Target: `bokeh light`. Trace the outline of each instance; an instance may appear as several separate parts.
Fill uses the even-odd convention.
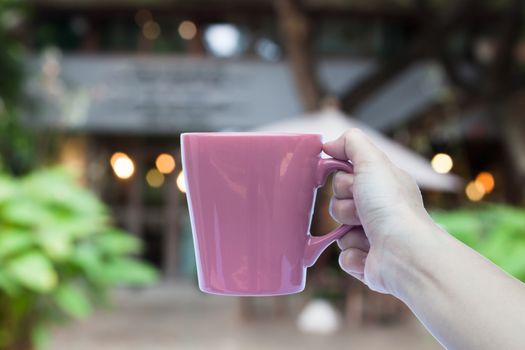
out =
[[[443,174],[449,173],[453,166],[453,161],[451,157],[447,154],[443,153],[438,153],[432,158],[431,163],[432,168],[438,173]]]
[[[129,156],[126,153],[122,152],[116,152],[111,156],[110,161],[110,163],[112,167],[113,167],[115,163],[118,158],[127,157]]]
[[[237,55],[242,51],[241,34],[240,30],[236,26],[229,24],[214,24],[207,27],[204,33],[205,44],[212,54],[218,57],[231,57]]]
[[[469,200],[476,202],[481,200],[484,196],[485,194],[485,190],[483,186],[479,183],[476,181],[472,181],[467,184],[467,185],[465,189],[465,193]]]
[[[280,47],[272,40],[265,38],[261,38],[263,39],[258,40],[255,46],[255,51],[262,59],[273,62],[277,61],[281,58],[282,54]]]
[[[495,186],[495,181],[493,175],[489,172],[482,172],[477,175],[475,182],[477,183],[484,188],[485,193],[489,193],[492,192]]]
[[[134,174],[135,168],[134,164],[131,158],[126,154],[121,152],[117,152],[113,154],[110,160],[110,163],[115,174],[118,178],[123,179],[128,179]]]
[[[159,172],[164,174],[168,174],[172,172],[175,168],[176,164],[175,159],[170,154],[164,153],[159,155],[156,159],[155,164]]]
[[[186,185],[184,175],[182,170],[178,175],[176,181],[177,186],[179,190],[183,193],[186,193]]]
[[[147,182],[149,186],[156,188],[161,187],[164,182],[165,178],[163,174],[161,173],[156,169],[151,169],[147,172],[146,177],[146,182]]]
[[[145,23],[142,28],[142,32],[145,38],[150,40],[154,40],[158,38],[160,35],[161,31],[160,27],[158,23],[152,20],[150,20]]]
[[[178,28],[178,32],[181,37],[186,40],[190,40],[194,38],[197,32],[197,28],[194,22],[188,20],[184,20],[186,21],[181,22]]]

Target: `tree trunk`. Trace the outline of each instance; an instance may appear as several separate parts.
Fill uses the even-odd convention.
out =
[[[311,24],[309,19],[303,10],[300,0],[275,0],[274,4],[278,15],[278,19],[282,37],[295,84],[304,109],[308,111],[316,110],[319,106],[322,95],[320,85],[316,73],[314,58],[312,51],[312,35]]]
[[[35,311],[30,307],[31,303],[23,303],[26,305],[15,307],[19,303],[11,298],[0,292],[0,349],[5,350],[33,350],[34,346],[32,342],[32,333],[35,326],[36,316]]]
[[[512,173],[508,175],[512,182],[509,188],[509,194],[513,197],[508,199],[517,204],[522,204],[525,191],[525,120],[524,116],[525,106],[525,91],[522,91],[512,96],[506,108],[504,108],[501,118],[502,124],[501,133],[501,137],[509,155]]]

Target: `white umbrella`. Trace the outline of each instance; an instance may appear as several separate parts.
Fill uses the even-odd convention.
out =
[[[253,131],[262,132],[285,132],[308,133],[317,133],[322,135],[324,142],[336,139],[346,130],[350,128],[359,128],[370,138],[372,142],[384,152],[397,166],[406,171],[414,178],[420,187],[429,190],[434,190],[452,192],[456,192],[460,189],[463,182],[458,176],[451,174],[439,174],[433,170],[428,160],[411,150],[393,141],[382,134],[363,123],[355,119],[346,116],[338,110],[333,108],[326,108],[319,112],[262,126]]]

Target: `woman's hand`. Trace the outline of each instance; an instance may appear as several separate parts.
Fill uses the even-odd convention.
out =
[[[343,250],[340,256],[340,263],[343,269],[365,283],[373,290],[392,294],[402,300],[416,315],[437,339],[448,349],[472,349],[481,350],[504,349],[525,349],[525,285],[503,272],[496,266],[451,236],[434,224],[424,209],[420,193],[413,179],[397,167],[358,130],[352,129],[335,141],[325,144],[324,149],[326,153],[338,159],[351,160],[354,165],[354,174],[337,173],[334,180],[334,196],[331,206],[332,216],[339,222],[357,226],[337,242]]]
[[[337,242],[342,250],[339,261],[342,268],[348,273],[362,281],[372,289],[379,292],[395,294],[394,281],[399,272],[395,269],[397,265],[406,263],[403,259],[408,259],[407,249],[419,233],[416,228],[432,224],[423,206],[421,194],[414,180],[405,172],[392,163],[383,152],[376,148],[360,130],[351,128],[338,139],[324,145],[324,152],[337,159],[350,160],[354,166],[354,174],[339,172],[334,176],[333,187],[334,195],[331,202],[330,211],[334,219],[340,223],[357,226]]]

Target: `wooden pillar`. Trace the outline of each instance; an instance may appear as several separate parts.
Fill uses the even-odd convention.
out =
[[[100,176],[94,176],[87,164],[96,164],[99,160],[98,158],[100,154],[106,154],[104,147],[101,147],[102,142],[95,136],[86,136],[86,152],[85,156],[86,160],[86,166],[83,170],[86,175],[86,185],[100,198],[102,198],[103,176],[98,175]]]
[[[142,188],[143,180],[143,162],[144,154],[142,148],[138,145],[131,148],[130,156],[133,160],[135,167],[135,172],[130,180],[129,196],[126,211],[126,220],[127,230],[139,237],[141,237],[143,233],[143,218],[142,220],[143,210]]]
[[[349,324],[359,327],[362,326],[364,319],[364,287],[361,283],[356,280],[352,280],[346,284],[345,309],[345,321]]]

